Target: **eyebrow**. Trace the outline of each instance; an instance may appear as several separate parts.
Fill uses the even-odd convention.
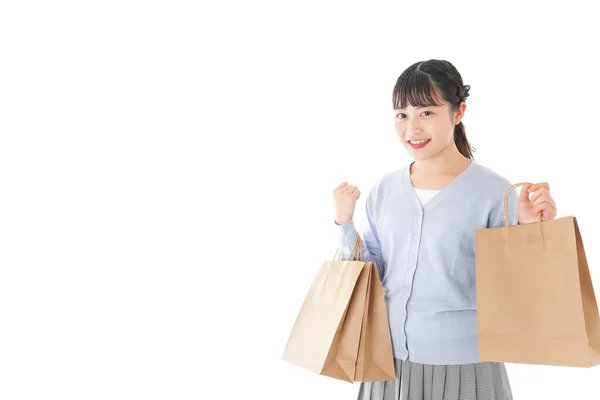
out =
[[[430,105],[428,106],[420,106],[414,107],[417,109],[427,108],[434,107],[438,107],[434,105]],[[405,110],[405,108],[396,108],[393,110]]]

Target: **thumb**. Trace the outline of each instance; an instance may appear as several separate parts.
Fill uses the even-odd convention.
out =
[[[529,193],[528,189],[533,185],[529,183],[524,185],[523,184],[519,197],[520,200],[529,200]]]

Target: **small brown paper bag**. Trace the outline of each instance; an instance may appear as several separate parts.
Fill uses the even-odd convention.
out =
[[[479,356],[482,361],[493,361],[562,366],[590,367],[600,364],[600,317],[582,240],[576,218],[571,216],[542,222],[540,213],[537,223],[512,226],[508,226],[508,200],[510,192],[526,182],[513,185],[507,190],[504,199],[504,227],[476,230],[476,289],[478,316]]]
[[[301,308],[289,337],[283,356],[284,360],[312,371],[318,374],[350,382],[363,382],[385,380],[395,380],[394,362],[389,324],[382,286],[375,263],[362,261],[362,241],[358,234],[349,259],[345,261],[339,260],[337,251],[333,261],[324,262],[312,284]]]

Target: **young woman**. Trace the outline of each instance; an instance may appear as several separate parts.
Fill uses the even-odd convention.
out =
[[[472,151],[462,122],[470,87],[463,84],[461,75],[449,61],[429,60],[413,64],[400,75],[393,92],[395,127],[399,138],[414,160],[403,168],[386,174],[378,180],[367,195],[365,217],[360,229],[360,235],[363,242],[363,259],[376,263],[384,289],[396,365],[396,380],[361,383],[358,399],[383,400],[500,400],[513,399],[504,363],[483,362],[478,359],[478,340],[475,277],[475,229],[504,226],[503,199],[512,182],[488,168],[473,161]],[[542,221],[556,218],[556,206],[546,182],[523,186],[520,196],[512,190],[509,200],[509,220],[511,225],[537,222],[536,215],[542,213]],[[338,226],[342,258],[348,258],[357,233],[353,217],[356,202],[360,195],[359,188],[344,182],[334,189],[335,222]]]

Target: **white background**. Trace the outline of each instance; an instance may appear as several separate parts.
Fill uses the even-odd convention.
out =
[[[586,2],[465,3],[461,2],[249,1],[204,2],[124,1],[3,1],[0,8],[0,399],[354,399],[358,386],[312,374],[280,359],[299,307],[321,262],[332,257],[336,249],[331,190],[344,179],[366,192],[376,178],[411,161],[394,133],[390,93],[399,74],[414,62],[435,57],[453,62],[471,88],[464,122],[478,161],[514,181],[549,181],[561,217],[575,215],[579,220],[593,279],[600,289],[600,219],[596,197],[599,71],[596,47],[600,29]],[[515,399],[598,399],[600,370],[507,364]],[[362,219],[363,194],[355,218]]]

